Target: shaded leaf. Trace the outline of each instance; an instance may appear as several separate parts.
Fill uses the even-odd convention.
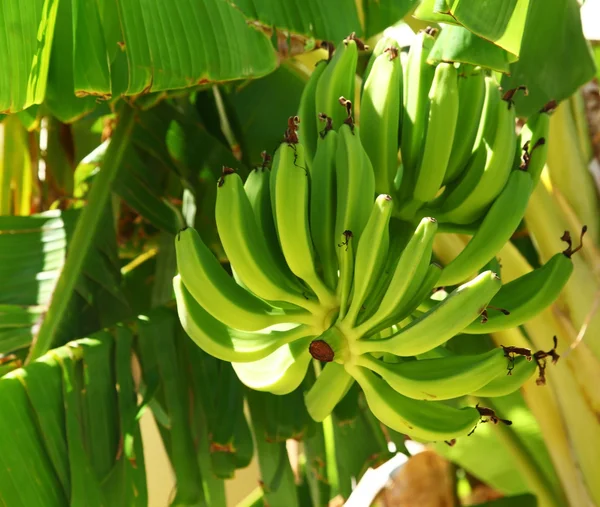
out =
[[[312,0],[280,2],[279,0],[229,0],[243,12],[246,17],[270,28],[274,26],[283,30],[319,39],[330,40],[336,44],[352,32],[362,33],[357,11],[354,0],[339,0],[335,2],[326,2],[319,0]]]
[[[492,0],[449,0],[451,14],[459,23],[472,32],[492,42],[518,58],[530,3],[536,0],[504,0],[500,2]],[[516,58],[509,57],[509,61]]]
[[[47,74],[55,22],[59,0],[34,0],[24,3],[17,0],[5,0],[0,9],[0,32],[6,35],[0,38],[0,60],[8,66],[0,74],[0,112],[16,112],[43,101],[46,89]]]
[[[434,64],[441,62],[457,62],[481,66],[505,73],[509,71],[509,55],[506,51],[487,40],[480,37],[463,27],[448,25],[443,28],[439,34],[428,56],[428,62]]]
[[[418,4],[420,0],[382,0],[376,1],[362,0],[362,5],[365,21],[365,33],[366,37],[370,37],[381,32],[386,28],[394,24],[400,20]]]
[[[516,96],[517,115],[527,117],[540,109],[551,100],[564,100],[595,75],[593,56],[582,32],[579,4],[577,0],[531,0],[519,61],[510,65],[510,75],[503,76],[501,84],[504,89],[511,89],[521,85],[527,85],[529,92],[529,97]]]

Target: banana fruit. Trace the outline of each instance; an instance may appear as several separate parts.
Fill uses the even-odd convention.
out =
[[[245,182],[232,168],[225,168],[218,183],[215,214],[217,229],[233,275],[228,274],[192,227],[181,231],[175,240],[178,271],[173,283],[180,322],[191,339],[208,353],[231,364],[240,381],[253,390],[303,397],[308,412],[315,421],[324,421],[348,394],[362,389],[372,414],[389,427],[419,440],[448,440],[470,433],[481,420],[501,421],[490,408],[457,406],[444,401],[471,395],[485,397],[501,396],[519,388],[534,372],[540,357],[525,350],[504,347],[473,355],[452,354],[443,344],[457,335],[489,333],[520,325],[554,301],[573,270],[571,245],[540,268],[502,286],[496,255],[517,229],[544,162],[548,126],[546,110],[528,119],[519,142],[515,132],[514,90],[501,94],[496,81],[479,68],[445,62],[432,66],[426,61],[436,32],[429,29],[418,34],[406,57],[394,40],[385,37],[377,45],[364,75],[360,109],[353,104],[358,52],[366,47],[353,35],[338,44],[327,62],[319,62],[304,90],[297,115],[289,118],[283,139],[271,161],[265,153],[262,166],[252,170]],[[470,237],[459,255],[433,258],[435,234],[452,229],[467,231]],[[312,366],[319,373],[309,387],[303,381]],[[443,267],[432,261],[444,259]]]

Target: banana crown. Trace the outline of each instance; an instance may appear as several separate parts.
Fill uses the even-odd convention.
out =
[[[482,418],[500,421],[490,409],[445,405],[444,400],[480,393],[490,398],[518,390],[547,356],[555,357],[555,350],[536,356],[526,349],[507,347],[472,356],[449,353],[443,345],[458,334],[486,332],[485,321],[493,321],[494,330],[517,326],[552,302],[567,279],[573,264],[563,254],[546,269],[541,268],[522,281],[503,286],[497,273],[485,269],[520,223],[533,185],[527,164],[541,161],[531,152],[542,143],[526,147],[522,158],[514,127],[513,90],[501,95],[497,83],[477,67],[447,63],[431,66],[426,59],[434,37],[431,31],[418,36],[404,59],[397,43],[389,38],[377,44],[363,80],[360,121],[354,117],[355,79],[358,51],[366,48],[354,35],[339,44],[328,61],[319,65],[305,88],[298,116],[290,117],[282,144],[244,182],[232,168],[224,168],[218,184],[215,216],[218,230],[233,276],[228,275],[193,228],[179,232],[176,242],[178,273],[174,284],[180,321],[191,338],[208,353],[231,364],[242,382],[253,389],[283,395],[298,390],[314,358],[326,366],[304,398],[314,420],[324,420],[357,380],[373,413],[389,427],[425,440],[446,440],[469,433]],[[432,261],[435,235],[455,228],[473,236],[461,254],[443,268]],[[526,287],[535,285],[549,296],[525,298],[517,296]],[[530,137],[542,140],[548,123],[536,120]],[[488,317],[490,301],[509,308],[495,307]],[[438,286],[447,286],[447,291],[434,293]]]

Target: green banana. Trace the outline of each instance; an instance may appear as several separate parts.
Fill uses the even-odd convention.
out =
[[[476,232],[464,249],[457,257],[444,267],[439,282],[441,286],[453,285],[461,282],[492,259],[502,247],[510,238],[523,218],[533,187],[531,176],[525,171],[515,170],[511,174],[505,187],[490,208]]]
[[[459,224],[469,224],[481,217],[485,210],[501,192],[510,174],[513,162],[516,145],[515,120],[515,110],[510,101],[506,101],[501,98],[498,86],[492,78],[486,78],[486,96],[484,106],[484,120],[480,125],[475,143],[478,148],[483,144],[486,152],[486,158],[482,174],[472,191],[454,208],[436,215],[441,221]]]
[[[372,52],[364,72],[363,75],[361,93],[361,99],[367,79],[369,78],[372,68],[376,60],[380,55],[384,54],[384,51],[391,46],[399,47],[396,40],[390,37],[383,36],[377,43],[374,48]]]
[[[375,181],[375,191],[379,194],[390,194],[398,166],[398,146],[402,89],[402,72],[398,44],[390,44],[383,54],[377,57],[369,73],[365,83],[361,99],[360,120],[360,135],[363,146],[373,165]]]
[[[394,327],[400,324],[416,310],[425,298],[429,297],[436,286],[442,271],[441,267],[436,264],[429,264],[425,262],[426,258],[423,258],[411,283],[406,293],[406,295],[392,314],[379,324],[363,334],[363,338],[369,338],[391,327],[393,331],[385,336],[391,336],[399,331]],[[357,334],[363,330],[357,329]]]
[[[421,283],[431,257],[434,236],[437,230],[437,222],[430,218],[423,218],[400,256],[383,297],[377,309],[373,315],[357,327],[357,334],[363,335],[367,330],[377,326],[393,314],[402,304],[403,300],[407,300],[414,295],[414,290],[411,294],[409,289],[417,274],[418,268],[421,263],[421,259],[426,259],[422,266],[422,274],[417,282]]]
[[[335,220],[336,200],[335,173],[335,161],[337,146],[337,133],[332,130],[325,130],[317,144],[317,149],[311,174],[310,219],[310,226],[315,249],[319,257],[325,283],[332,290],[336,289],[338,278],[338,262],[336,250]]]
[[[459,66],[458,83],[459,105],[456,130],[461,135],[455,135],[450,156],[443,183],[447,184],[455,180],[463,171],[472,153],[482,115],[485,95],[485,75],[481,68],[468,65]]]
[[[335,237],[339,238],[344,231],[348,230],[352,232],[355,241],[358,242],[369,217],[374,199],[375,187],[373,168],[362,146],[359,135],[358,127],[345,124],[340,127],[339,132],[336,155],[336,176],[337,192]]]
[[[341,236],[341,243],[337,244],[337,248],[340,270],[340,275],[336,293],[339,301],[339,310],[338,321],[344,318],[347,312],[354,272],[354,238],[351,231],[345,231]]]
[[[333,410],[350,388],[354,381],[341,364],[331,362],[326,364],[309,391],[305,395],[305,404],[310,415],[316,422],[322,422]]]
[[[285,344],[305,337],[318,336],[322,331],[307,325],[286,326],[288,329],[280,330],[266,329],[261,332],[249,332],[237,330],[224,324],[209,314],[190,293],[183,283],[181,278],[178,274],[173,281],[179,318],[182,326],[191,339],[202,349],[213,356],[225,361],[248,362],[254,361],[264,358]]]
[[[484,386],[470,393],[472,396],[483,397],[495,397],[507,395],[517,390],[528,380],[534,375],[537,366],[536,361],[529,360],[524,356],[517,356],[514,360],[508,373],[501,373]]]
[[[451,183],[445,188],[443,193],[420,211],[422,215],[430,214],[442,221],[447,221],[446,213],[451,213],[454,209],[458,209],[469,197],[474,191],[481,179],[485,170],[485,166],[487,157],[487,149],[484,143],[480,143],[472,154],[458,179]]]
[[[315,95],[316,107],[316,114],[323,113],[332,119],[333,125],[336,130],[340,128],[346,118],[346,113],[339,107],[339,97],[343,96],[352,100],[354,97],[356,68],[358,59],[358,48],[355,40],[348,38],[335,48],[332,59],[328,62],[317,83]],[[317,130],[319,129],[319,119],[315,117],[314,120]]]
[[[352,300],[347,313],[344,317],[342,322],[346,325],[353,326],[361,309],[365,298],[381,273],[388,250],[389,244],[389,223],[393,207],[393,200],[389,195],[383,194],[378,196],[372,208],[371,214],[357,247],[354,268],[354,274]]]
[[[195,229],[188,228],[179,232],[175,241],[178,270],[185,286],[196,302],[200,306],[213,317],[224,324],[233,328],[245,331],[257,331],[277,324],[291,322],[300,322],[309,323],[311,314],[303,310],[283,310],[270,305],[239,286],[225,271],[213,254],[203,242]]]
[[[270,354],[256,361],[240,363],[232,361],[232,366],[241,382],[252,389],[259,391],[265,391],[280,395],[291,393],[300,385],[304,378],[311,359],[309,348],[312,337],[306,337],[281,346]]]
[[[421,204],[428,202],[434,198],[442,185],[450,156],[456,128],[459,108],[458,78],[456,69],[452,63],[440,63],[435,69],[435,73],[428,97],[430,101],[423,152],[420,162],[413,195],[415,200]]]
[[[539,112],[531,116],[524,125],[521,131],[521,137],[523,144],[523,168],[529,172],[535,185],[539,180],[542,171],[546,162],[548,147],[547,140],[549,135],[550,125],[550,115],[548,110],[545,108]]]
[[[358,340],[352,344],[355,353],[362,354],[373,352],[387,352],[400,356],[411,356],[420,354],[440,345],[461,331],[479,315],[480,315],[493,297],[500,289],[501,283],[497,275],[490,271],[486,271],[467,283],[454,290],[444,301],[412,322],[397,333],[388,338],[377,340]]]
[[[366,298],[363,304],[364,309],[359,315],[357,321],[357,325],[361,324],[373,315],[379,306],[389,285],[398,263],[400,255],[405,247],[412,233],[412,228],[411,224],[397,220],[391,217],[389,227],[389,235],[390,237],[387,257],[381,274],[376,281]]]
[[[309,166],[312,167],[314,158],[317,150],[319,134],[316,119],[318,115],[316,104],[316,92],[318,83],[327,66],[327,61],[321,60],[312,71],[310,77],[305,85],[301,96],[298,113],[300,121],[298,128],[299,139],[305,147],[305,156]]]
[[[337,298],[321,279],[317,271],[309,223],[309,177],[304,156],[304,147],[300,144],[289,144],[281,150],[277,176],[275,180],[276,224],[283,253],[286,261],[292,272],[309,286],[317,296],[321,305],[329,310],[337,305]]]
[[[260,233],[249,201],[239,175],[229,169],[224,169],[223,175],[219,181],[215,213],[218,232],[225,251],[233,268],[245,286],[256,295],[269,301],[290,303],[314,312],[321,311],[317,301],[311,300],[297,288],[297,281],[278,269],[264,237]]]
[[[556,254],[541,267],[530,272],[504,285],[490,302],[490,307],[487,311],[487,321],[483,323],[476,321],[470,324],[463,332],[470,334],[485,334],[519,326],[541,312],[555,301],[568,281],[573,271],[573,263],[567,253],[562,252]]]
[[[287,273],[288,279],[294,279],[286,262],[281,249],[273,216],[270,194],[270,171],[265,167],[258,167],[250,172],[244,184],[244,188],[253,211],[257,226],[260,233],[264,238],[278,268],[283,272]],[[299,283],[296,288],[300,288]]]
[[[478,409],[470,407],[458,409],[446,404],[408,398],[396,392],[383,380],[375,375],[365,368],[353,365],[347,365],[346,369],[357,381],[363,390],[369,408],[376,417],[384,424],[397,431],[418,439],[426,441],[447,441],[470,433],[482,418]]]
[[[403,178],[400,190],[401,202],[406,202],[411,198],[417,175],[417,170],[420,161],[429,111],[429,105],[428,96],[434,76],[435,68],[427,63],[427,57],[433,45],[434,39],[427,31],[422,31],[417,34],[409,50],[404,79],[403,96],[404,112],[402,122],[401,145],[401,154],[403,169]]]
[[[429,400],[443,400],[456,398],[469,394],[486,385],[499,376],[506,373],[510,366],[504,350],[499,348],[477,355],[451,355],[447,357],[404,361],[399,363],[388,363],[377,359],[367,354],[359,356],[356,360],[357,365],[367,368],[382,377],[394,390],[403,395],[414,399]]]

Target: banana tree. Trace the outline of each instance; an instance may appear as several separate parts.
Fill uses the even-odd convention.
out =
[[[158,1],[129,3],[41,0],[26,6],[8,0],[0,11],[5,34],[0,50],[9,68],[0,78],[1,129],[0,186],[0,369],[1,424],[0,501],[5,506],[144,505],[151,503],[147,437],[139,424],[143,416],[155,419],[175,480],[171,505],[227,505],[226,484],[256,458],[260,475],[245,505],[326,505],[334,498],[348,499],[359,477],[404,449],[405,434],[421,440],[449,440],[456,435],[446,425],[456,414],[468,414],[458,433],[465,434],[480,420],[511,420],[513,425],[479,424],[472,437],[461,436],[453,447],[438,441],[434,449],[504,494],[546,505],[583,505],[599,502],[594,411],[598,352],[593,337],[598,318],[598,197],[586,168],[591,157],[580,95],[570,96],[596,72],[574,0],[517,0],[504,9],[462,0],[447,1],[263,2],[208,0],[171,6]],[[454,166],[454,179],[470,160],[478,136],[492,147],[503,125],[508,169],[525,164],[533,193],[527,192],[506,231],[468,246],[471,237],[500,199],[508,178],[493,177],[490,198],[461,196],[470,206],[435,208],[443,187],[454,185],[449,172],[419,179],[421,167]],[[244,225],[235,224],[224,195],[233,181],[267,209],[259,234],[284,249],[272,263],[290,269],[291,284],[303,280],[294,299],[275,309],[264,301],[283,298],[252,284],[253,273],[272,269],[258,251],[259,269],[244,269]],[[415,435],[411,422],[430,422],[421,412],[432,405],[390,388],[396,380],[404,389],[413,369],[446,358],[485,357],[486,389],[435,393],[450,418],[441,426]],[[556,253],[566,272],[563,285],[533,291],[547,296],[537,309],[520,312],[512,296],[493,305],[501,283],[491,276],[476,278],[487,295],[464,306],[450,289],[489,269],[501,275],[503,288],[550,263]],[[310,332],[285,329],[253,343],[254,362],[241,363],[219,339],[239,343],[279,315],[284,323],[300,308],[308,311]],[[363,175],[345,209],[332,208],[337,153],[332,138],[340,145],[358,142],[359,149],[345,158],[348,168],[359,160]],[[215,271],[216,293],[208,291],[208,278],[192,286],[180,246],[195,230]],[[264,356],[288,339],[286,361],[303,364],[293,383],[264,390]],[[239,307],[233,308],[226,291],[242,294],[269,317],[245,330]],[[414,267],[428,282],[385,293],[397,263],[399,275]],[[184,297],[211,327],[198,335],[181,315]],[[434,340],[425,347],[411,343],[401,329],[427,330],[412,323],[424,322]],[[273,153],[272,167],[282,167],[272,218],[268,160]],[[381,338],[362,343],[360,353],[348,352],[346,337],[353,333]],[[372,263],[364,245],[391,251],[389,265]],[[464,321],[442,331],[445,315],[463,310]],[[347,303],[346,319],[331,327],[338,314],[338,287]],[[428,75],[416,92],[401,70],[413,69],[412,76]],[[446,387],[433,379],[416,378],[415,390]],[[485,102],[497,88],[529,90]],[[301,207],[313,236],[284,235],[303,226]],[[305,267],[314,243],[318,256],[331,262]],[[498,398],[509,379],[517,388],[528,377],[521,390]],[[395,360],[400,340],[413,361]],[[541,110],[550,100],[563,101],[551,116]],[[390,194],[400,207],[381,197],[372,211],[374,192]],[[410,255],[430,249],[420,269]],[[294,135],[308,140],[305,163]],[[518,138],[511,127],[517,116],[526,122]],[[559,241],[567,229],[574,235],[570,250]],[[397,425],[408,409],[417,411],[406,427]],[[403,38],[410,27],[419,32],[417,43]],[[448,118],[456,127],[451,138],[443,139]],[[494,368],[503,375],[499,387],[490,384]],[[383,301],[392,309],[405,305],[391,322]],[[444,97],[453,78],[457,84],[450,103]],[[478,316],[489,303],[487,329]],[[579,253],[576,233],[588,227]],[[334,60],[351,59],[336,74]],[[462,97],[472,98],[470,111],[460,107]],[[328,172],[305,173],[316,166],[334,168]],[[393,403],[377,403],[382,389]],[[379,311],[362,314],[377,299]],[[345,217],[338,225],[319,219]],[[548,385],[536,386],[536,370]],[[487,161],[484,148],[472,157]],[[378,299],[372,283],[380,276]],[[556,367],[546,363],[561,354]]]

